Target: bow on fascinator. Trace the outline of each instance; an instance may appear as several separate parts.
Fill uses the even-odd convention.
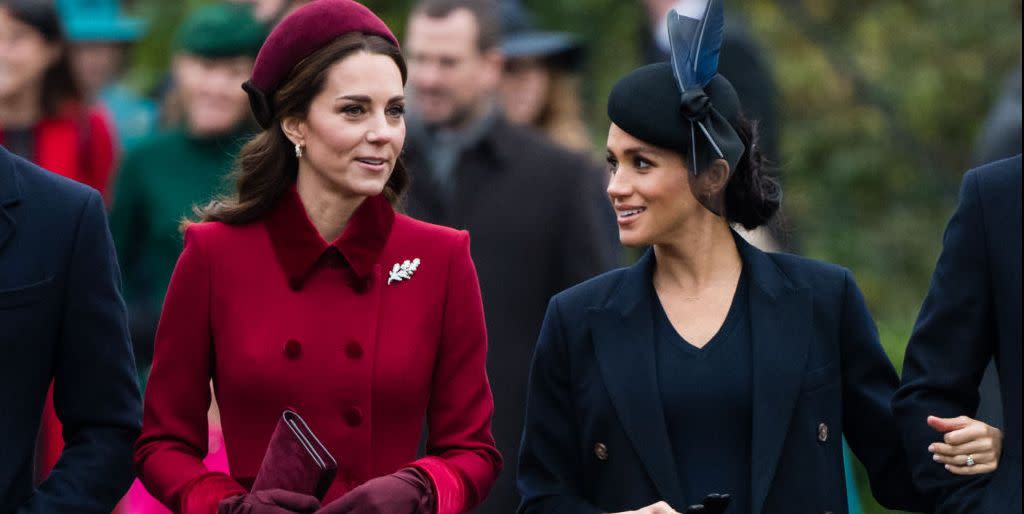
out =
[[[724,15],[722,0],[686,0],[670,12],[667,21],[671,55],[672,72],[680,91],[680,114],[690,122],[690,147],[693,159],[691,172],[695,174],[706,167],[715,159],[721,158],[728,162],[731,170],[735,170],[739,160],[745,150],[745,146],[727,119],[714,106],[704,88],[716,77],[724,29]],[[709,145],[697,145],[698,137],[706,140]]]

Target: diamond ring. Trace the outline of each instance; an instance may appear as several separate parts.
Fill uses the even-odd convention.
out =
[[[965,465],[968,467],[974,466],[976,463],[972,455],[968,454],[966,457]]]

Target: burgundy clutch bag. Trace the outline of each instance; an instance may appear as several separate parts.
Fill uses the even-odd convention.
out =
[[[263,460],[252,487],[252,491],[280,489],[313,496],[321,500],[336,475],[337,461],[315,435],[303,419],[293,411],[285,409],[272,435]]]

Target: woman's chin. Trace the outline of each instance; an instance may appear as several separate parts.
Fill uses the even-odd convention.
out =
[[[629,233],[624,233],[620,230],[619,235],[619,240],[621,245],[630,248],[640,248],[648,246],[651,244],[648,239],[637,234]]]

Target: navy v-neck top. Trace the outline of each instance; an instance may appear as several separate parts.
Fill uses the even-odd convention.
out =
[[[726,513],[731,514],[746,514],[750,511],[752,415],[752,355],[747,272],[743,270],[728,313],[722,327],[703,348],[697,348],[684,339],[671,324],[652,285],[651,290],[654,307],[653,317],[657,362],[658,383],[673,451],[687,505],[699,503],[709,493],[728,493],[732,499]],[[678,510],[686,506],[673,506]]]

